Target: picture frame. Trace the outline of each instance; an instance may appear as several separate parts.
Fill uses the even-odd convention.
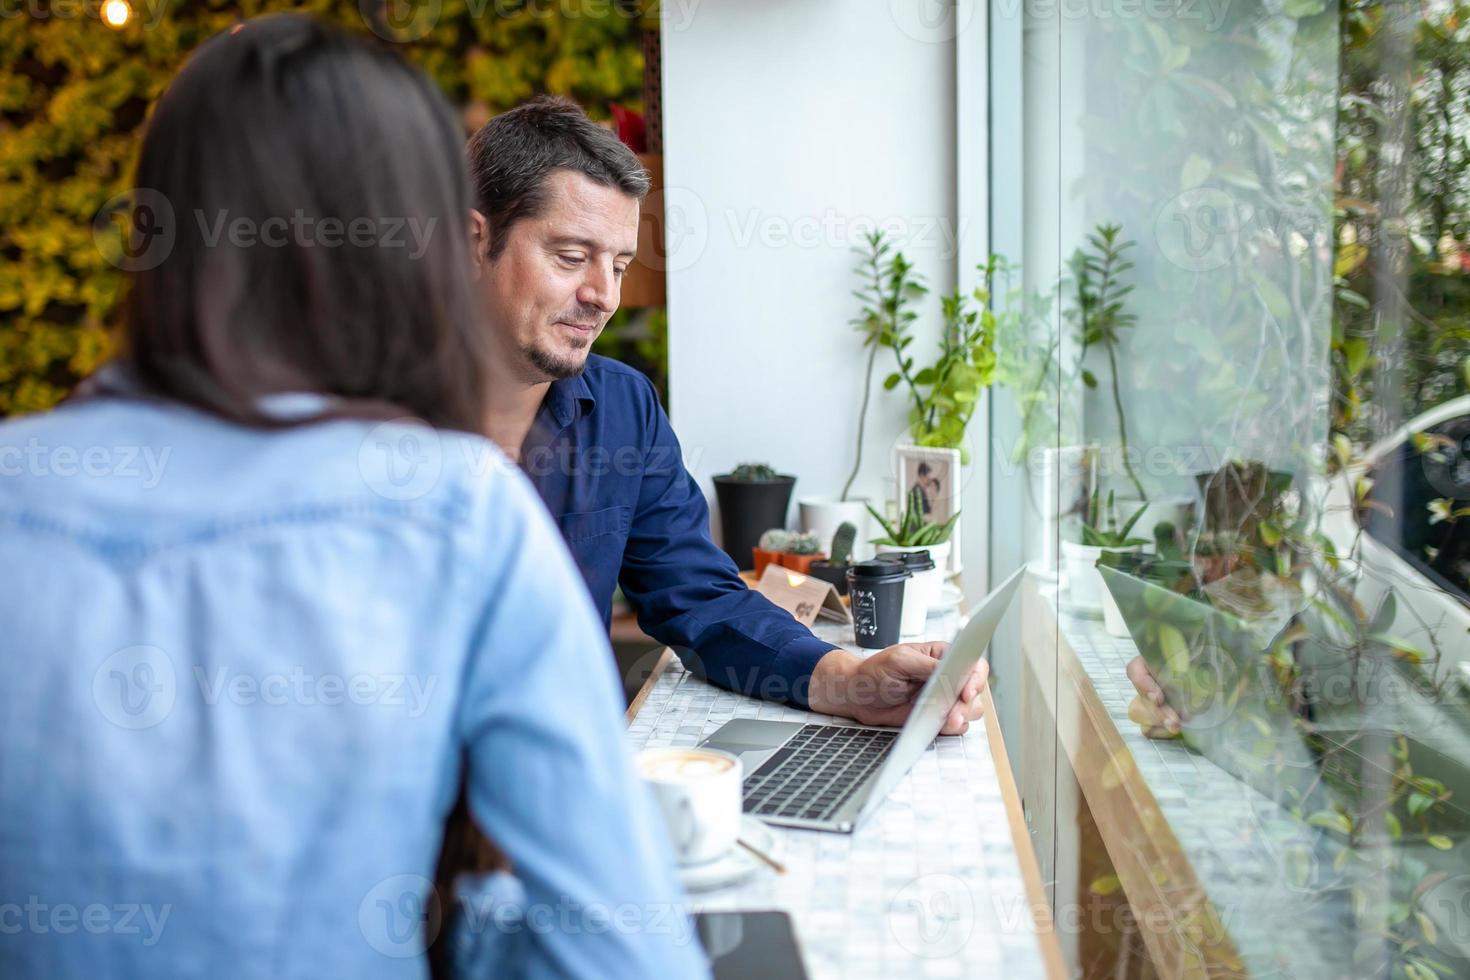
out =
[[[893,449],[893,463],[898,493],[898,506],[901,517],[911,487],[917,483],[924,491],[926,499],[926,520],[943,522],[961,509],[961,457],[958,449],[922,447],[914,445],[899,445]],[[949,561],[946,576],[962,571],[961,550],[961,518],[952,528]]]

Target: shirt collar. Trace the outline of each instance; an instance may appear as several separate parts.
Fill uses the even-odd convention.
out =
[[[553,381],[549,388],[543,405],[545,410],[549,412],[560,428],[564,429],[578,418],[589,414],[595,407],[596,401],[587,382],[584,371],[574,376]]]

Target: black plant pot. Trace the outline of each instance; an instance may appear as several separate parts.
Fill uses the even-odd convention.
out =
[[[826,560],[819,560],[811,563],[809,570],[811,576],[831,584],[836,588],[839,595],[848,595],[847,571],[850,566],[849,562],[834,562]]]
[[[779,476],[770,480],[748,481],[736,480],[727,475],[713,478],[720,512],[723,548],[741,570],[753,568],[753,552],[763,531],[773,528],[784,528],[795,481],[794,476]]]

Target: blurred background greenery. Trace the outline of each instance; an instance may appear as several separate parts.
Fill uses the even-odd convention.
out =
[[[144,124],[155,99],[195,46],[238,20],[275,11],[307,11],[355,30],[401,39],[404,54],[427,71],[461,113],[467,135],[495,114],[541,92],[574,98],[596,119],[608,119],[610,103],[641,109],[643,86],[642,31],[657,26],[655,5],[634,0],[565,0],[554,5],[524,0],[444,0],[401,8],[315,0],[246,0],[242,2],[138,0],[67,4],[32,0],[0,20],[0,270],[0,416],[38,411],[55,404],[114,351],[121,273],[106,262],[93,240],[92,221],[104,204],[128,188]],[[659,379],[663,370],[661,310],[638,317],[619,315],[598,350],[634,360]],[[108,13],[126,22],[116,27],[103,22]]]

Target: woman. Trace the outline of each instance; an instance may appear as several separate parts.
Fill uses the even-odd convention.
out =
[[[464,774],[471,810],[515,864],[525,908],[469,910],[488,944],[514,928],[518,961],[494,964],[504,974],[646,977],[706,973],[678,909],[681,897],[655,812],[622,751],[620,690],[598,621],[556,534],[528,487],[481,436],[486,356],[473,305],[464,223],[470,207],[455,121],[430,84],[393,55],[302,17],[251,20],[201,46],[156,105],[136,172],[141,204],[131,249],[126,355],[81,397],[51,413],[0,425],[0,454],[15,462],[0,485],[0,561],[11,572],[0,595],[0,718],[0,976],[416,976],[443,917],[429,884],[444,822]]]

